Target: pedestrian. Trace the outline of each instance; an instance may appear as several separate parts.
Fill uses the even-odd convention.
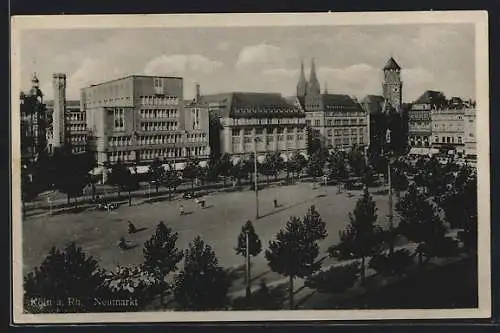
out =
[[[181,217],[183,214],[184,216],[184,208],[182,202],[179,207]]]
[[[278,206],[278,200],[276,199],[273,200],[274,204],[274,207],[277,208]]]

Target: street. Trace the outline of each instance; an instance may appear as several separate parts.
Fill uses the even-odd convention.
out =
[[[348,213],[352,211],[357,200],[361,195],[361,191],[351,191],[351,197],[345,192],[337,194],[337,186],[313,188],[310,183],[301,183],[282,187],[269,188],[259,191],[260,217],[255,223],[255,194],[251,190],[229,193],[216,193],[206,196],[206,208],[202,209],[192,200],[181,200],[147,203],[131,207],[124,205],[112,212],[90,210],[75,214],[48,215],[24,219],[23,225],[23,261],[25,274],[41,263],[52,246],[61,248],[72,241],[83,248],[85,252],[97,259],[102,267],[109,270],[119,265],[139,265],[143,259],[143,244],[152,234],[157,223],[162,221],[179,233],[178,248],[185,249],[195,236],[200,235],[204,241],[212,246],[221,265],[225,268],[235,268],[244,264],[244,258],[236,255],[234,248],[243,223],[247,220],[252,220],[265,250],[280,228],[284,227],[289,217],[293,215],[302,217],[310,205],[315,205],[327,225],[328,236],[321,244],[321,256],[325,255],[328,247],[338,241],[339,231],[344,229],[349,220]],[[277,274],[269,272],[264,252],[252,259],[252,277],[265,278],[268,283],[282,278]],[[373,197],[377,205],[380,225],[386,223],[388,209],[386,196],[374,194]],[[125,251],[120,249],[117,244],[121,236],[136,243],[137,247]],[[132,221],[138,229],[146,228],[132,236],[127,233],[127,221]],[[179,205],[182,201],[186,215],[180,216]],[[278,207],[274,209],[273,198],[278,198]],[[241,285],[235,284],[233,291],[241,289]],[[325,265],[331,263],[332,259],[327,258]]]

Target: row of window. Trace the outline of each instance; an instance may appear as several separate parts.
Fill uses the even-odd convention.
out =
[[[200,146],[198,147],[191,147],[184,150],[181,148],[152,149],[142,150],[138,151],[139,157],[142,160],[151,160],[158,157],[167,157],[172,158],[177,157],[198,156],[205,155],[206,151],[205,147]],[[135,157],[132,151],[114,151],[107,153],[108,160],[111,162],[115,162],[119,160],[126,161],[134,161]]]
[[[204,133],[197,133],[193,134],[187,134],[186,140],[188,141],[186,142],[192,142],[205,141],[206,139],[206,134]]]
[[[71,135],[70,138],[71,142],[76,143],[82,143],[86,142],[86,136],[84,135]]]
[[[262,152],[263,151],[275,151],[276,149],[281,150],[286,150],[305,149],[306,145],[303,143],[287,142],[284,141],[279,143],[277,147],[271,144],[263,145],[259,145],[254,148],[254,146],[250,144],[243,145],[237,144],[232,144],[232,152],[235,153],[252,152],[255,150]]]
[[[260,139],[259,137],[257,142],[263,142],[264,140],[268,143],[274,142],[275,138],[279,141],[287,141],[304,140],[304,135],[302,134],[292,135],[294,134],[289,134],[285,135],[283,134],[281,135],[277,135],[276,137],[272,135],[265,136],[261,138]],[[245,136],[244,138],[243,136],[243,143],[252,143],[254,138],[252,137]],[[232,138],[232,143],[237,144],[241,143],[241,140],[239,136],[236,136]]]
[[[255,134],[252,129],[232,129],[232,136],[240,136],[243,131],[243,135],[248,136],[259,135],[263,135],[264,133],[264,129],[262,128],[254,128]],[[306,131],[302,128],[286,128],[286,132],[284,127],[280,127],[276,129],[276,133],[280,134],[289,133],[293,133],[302,134]]]
[[[168,106],[178,105],[179,104],[179,100],[177,97],[173,96],[142,96],[140,97],[141,105]]]
[[[454,129],[459,131],[463,130],[463,124],[461,123],[456,124],[452,123],[445,123],[437,124],[439,123],[434,123],[434,128],[436,129],[440,128],[443,130],[447,129],[452,130]]]
[[[270,124],[297,124],[304,123],[304,118],[298,117],[293,117],[291,118],[261,118],[257,119],[253,118],[232,118],[231,123],[233,125],[238,125],[259,124],[263,125]]]
[[[177,109],[141,109],[140,112],[140,118],[144,119],[147,118],[177,118],[178,114],[178,113]]]
[[[67,130],[68,128],[70,132],[85,131],[86,131],[86,124],[72,124],[69,126],[67,126]]]
[[[177,130],[178,128],[178,123],[176,122],[141,122],[141,131],[170,131]]]
[[[68,121],[85,121],[86,119],[85,113],[70,113],[65,115],[65,120]]]
[[[365,130],[364,128],[344,128],[342,129],[333,129],[335,130],[329,129],[327,131],[327,136],[331,137],[333,135],[337,136],[346,135],[350,135],[348,134],[354,135],[358,134],[363,135]]]
[[[327,119],[326,122],[326,126],[334,126],[357,125],[361,125],[365,124],[365,120],[364,118],[361,118],[357,119]],[[321,119],[315,119],[314,122],[314,126],[317,127],[321,126]],[[307,119],[305,124],[311,125],[313,124],[311,119]]]
[[[355,144],[363,145],[364,143],[364,139],[361,135],[361,137],[352,136],[354,137],[347,137],[339,138],[337,137],[331,140],[333,146],[338,147],[342,145],[347,146],[351,146]]]

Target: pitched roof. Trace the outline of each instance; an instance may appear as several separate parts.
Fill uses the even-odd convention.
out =
[[[383,69],[384,70],[401,70],[401,68],[394,59],[393,57],[390,57]]]
[[[367,95],[362,99],[361,104],[365,110],[371,114],[374,114],[383,113],[383,111],[385,99],[383,96],[377,95]]]
[[[428,90],[427,90],[412,104],[438,104],[446,99],[443,93],[438,91]]]
[[[225,109],[230,112],[225,116],[238,117],[253,117],[268,116],[271,114],[276,117],[285,116],[294,116],[303,114],[301,110],[294,105],[293,101],[288,100],[278,93],[237,92],[230,93],[202,96],[202,101],[205,103],[221,103],[226,105]]]

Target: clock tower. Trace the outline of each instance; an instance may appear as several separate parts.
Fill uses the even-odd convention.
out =
[[[399,112],[401,111],[402,99],[402,86],[403,84],[401,80],[401,68],[392,57],[391,57],[387,62],[383,69],[384,76],[383,87],[383,96],[390,104],[393,107]]]

